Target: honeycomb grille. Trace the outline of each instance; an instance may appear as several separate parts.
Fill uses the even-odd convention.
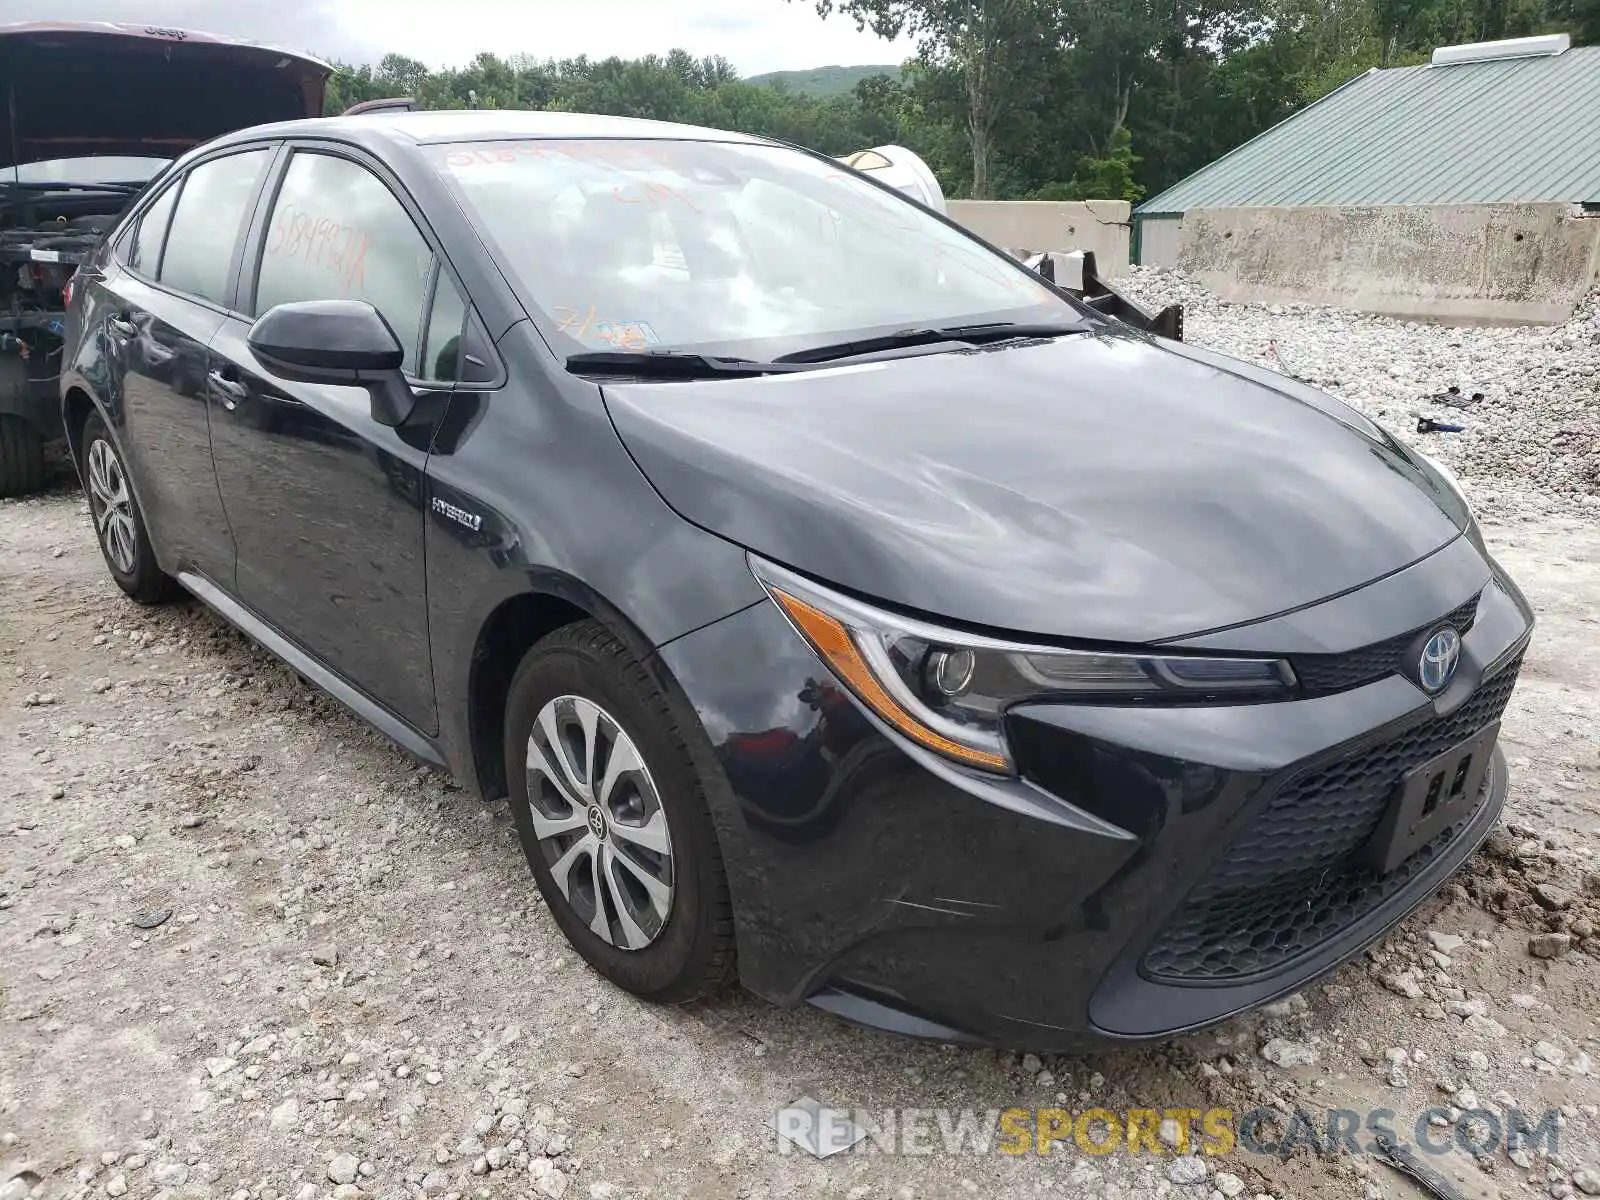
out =
[[[1500,717],[1515,685],[1520,658],[1485,681],[1467,703],[1450,715],[1425,721],[1378,745],[1364,749],[1291,782],[1257,816],[1215,864],[1145,954],[1144,972],[1153,979],[1196,983],[1229,981],[1279,969],[1380,907],[1439,855],[1471,820],[1471,814],[1438,836],[1385,876],[1351,858],[1374,832],[1403,774],[1461,742]]]
[[[1411,643],[1430,624],[1415,630],[1341,654],[1311,654],[1292,657],[1291,662],[1303,691],[1313,695],[1323,695],[1351,689],[1400,672],[1405,668],[1405,654]],[[1443,621],[1454,626],[1464,636],[1475,620],[1479,597],[1475,596],[1443,617]]]

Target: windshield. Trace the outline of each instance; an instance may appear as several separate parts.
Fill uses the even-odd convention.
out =
[[[1025,323],[1077,321],[1084,314],[1017,264],[987,249],[918,207],[827,160],[776,146],[694,141],[530,140],[428,146],[437,168],[453,179],[508,272],[536,307],[559,353],[667,348],[757,359],[908,328],[1006,321]]]

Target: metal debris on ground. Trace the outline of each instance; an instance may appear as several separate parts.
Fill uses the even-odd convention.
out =
[[[152,908],[135,913],[131,920],[131,924],[142,930],[153,930],[166,923],[172,915],[172,910],[165,908]]]

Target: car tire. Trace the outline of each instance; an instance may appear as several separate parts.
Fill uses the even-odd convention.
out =
[[[142,604],[160,604],[176,598],[181,592],[175,580],[161,571],[154,555],[143,514],[129,483],[123,460],[101,416],[92,414],[83,429],[80,474],[100,550],[116,583],[129,597]]]
[[[43,440],[30,422],[14,414],[0,413],[0,499],[28,495],[42,490],[45,482],[45,464]]]
[[[631,993],[656,1002],[683,1003],[711,994],[733,979],[735,950],[730,896],[704,788],[665,694],[618,637],[597,621],[584,621],[563,628],[536,644],[526,655],[510,685],[504,751],[514,820],[532,873],[555,920],[573,946],[597,972]]]

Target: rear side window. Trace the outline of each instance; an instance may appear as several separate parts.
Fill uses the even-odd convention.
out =
[[[403,370],[412,377],[428,373],[418,371],[421,325],[433,255],[430,247],[392,191],[365,167],[340,157],[305,151],[294,154],[276,199],[260,265],[254,311],[259,315],[282,303],[345,298],[369,302],[387,320],[406,352]]]
[[[154,201],[139,220],[129,244],[127,260],[129,268],[153,279],[159,270],[161,262],[161,254],[179,188],[173,185]]]
[[[252,203],[271,154],[265,148],[212,160],[195,167],[187,176],[174,213],[161,262],[159,280],[168,287],[221,304],[226,302],[225,292],[234,249],[246,212]]]

